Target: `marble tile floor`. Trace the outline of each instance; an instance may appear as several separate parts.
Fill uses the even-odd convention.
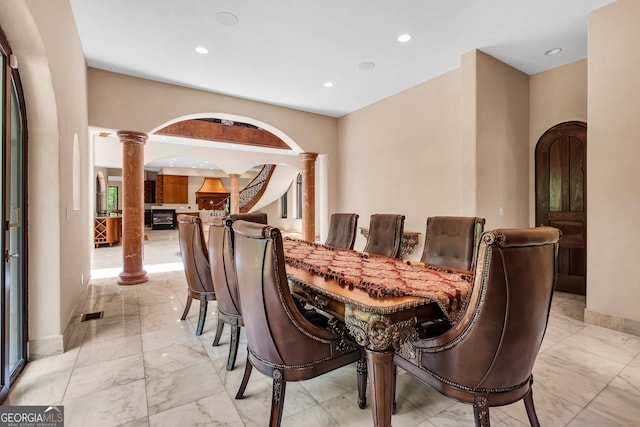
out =
[[[145,263],[150,279],[147,284],[123,287],[116,284],[121,260],[121,247],[94,249],[92,278],[79,313],[105,311],[102,319],[79,323],[66,353],[30,362],[10,392],[4,405],[64,405],[66,426],[267,426],[270,403],[271,380],[254,370],[244,400],[235,400],[234,396],[243,374],[246,341],[243,333],[236,367],[232,372],[225,371],[229,334],[226,328],[220,347],[211,347],[216,324],[216,303],[210,303],[203,336],[194,336],[199,302],[194,301],[187,320],[179,321],[186,299],[186,285],[180,258],[176,231],[146,231],[149,239],[145,243]],[[579,296],[557,293],[554,298],[549,327],[534,369],[534,399],[542,427],[637,426],[640,419],[640,337],[582,323],[585,300]],[[287,427],[372,426],[370,406],[361,411],[356,404],[355,366],[351,365],[312,380],[288,384],[282,426]],[[428,427],[473,426],[472,407],[446,398],[399,370],[397,395],[398,409],[392,420],[394,427]],[[493,426],[528,426],[524,403],[490,409]]]

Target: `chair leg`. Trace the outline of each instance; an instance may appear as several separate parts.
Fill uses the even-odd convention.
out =
[[[396,395],[397,373],[397,366],[395,365],[393,366],[392,383],[392,394],[393,398],[392,411],[392,415],[396,413],[397,407]]]
[[[284,403],[286,387],[286,382],[284,379],[280,370],[276,369],[273,372],[273,384],[272,401],[269,427],[280,427]]]
[[[238,324],[237,319],[233,319],[231,326],[231,341],[230,345],[227,365],[225,370],[231,371],[234,367],[237,355],[240,335],[240,327]]]
[[[361,357],[358,361],[356,366],[357,372],[358,401],[358,405],[360,409],[364,409],[366,406],[366,398],[367,376],[367,369],[366,360],[363,352]]]
[[[540,427],[539,421],[535,410],[534,403],[532,396],[532,389],[530,388],[528,392],[524,397],[524,402],[527,414],[531,427]]]
[[[219,341],[221,337],[224,327],[225,322],[218,316],[216,334],[213,341],[212,346],[217,346],[219,345]]]
[[[248,357],[246,361],[245,369],[242,381],[238,391],[236,394],[235,399],[242,399],[250,377],[252,370],[252,365]]]
[[[473,407],[474,412],[475,426],[478,427],[490,427],[489,399],[487,395],[475,395]]]
[[[196,331],[196,335],[199,336],[202,334],[203,329],[205,321],[208,302],[205,295],[200,300],[200,306],[198,323]]]
[[[179,319],[181,320],[185,320],[190,309],[192,301],[192,299],[189,293],[188,292],[186,305],[181,318]]]

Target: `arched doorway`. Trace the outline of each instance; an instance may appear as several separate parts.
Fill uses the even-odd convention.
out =
[[[535,151],[536,207],[536,225],[548,225],[560,229],[562,233],[558,258],[558,273],[557,290],[584,295],[586,294],[586,205],[587,201],[586,172],[586,157],[587,127],[585,122],[572,121],[562,123],[550,128],[539,138]]]

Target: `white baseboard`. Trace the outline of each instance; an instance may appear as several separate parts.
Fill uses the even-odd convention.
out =
[[[36,360],[63,353],[64,347],[62,335],[54,336],[40,339],[30,340],[28,343],[28,360]]]
[[[584,321],[587,323],[623,332],[635,335],[640,336],[640,321],[614,316],[587,309],[584,310]]]
[[[29,340],[28,345],[28,360],[35,360],[63,353],[69,350],[70,344],[80,322],[80,314],[79,307],[82,307],[84,302],[88,297],[87,290],[88,286],[84,286],[82,293],[66,325],[62,334],[45,338]]]

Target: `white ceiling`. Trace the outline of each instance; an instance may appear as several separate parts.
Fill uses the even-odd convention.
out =
[[[154,141],[158,143],[196,146],[208,151],[212,151],[217,150],[212,157],[220,156],[220,150],[226,151],[230,150],[236,153],[245,152],[268,154],[276,156],[298,156],[293,150],[285,150],[272,148],[222,142],[193,139],[160,135],[150,135],[149,141]],[[144,169],[157,172],[164,168],[185,168],[208,170],[220,170],[219,166],[212,162],[206,161],[203,150],[203,156],[196,157],[188,157],[178,154],[156,159],[145,164]],[[175,153],[182,152],[178,146]],[[116,140],[116,145],[120,145],[116,138],[110,137]],[[255,167],[252,172],[256,171]]]
[[[458,67],[460,55],[476,48],[529,74],[536,73],[584,58],[587,54],[587,16],[589,12],[614,0],[279,0],[70,0],[88,65],[102,69],[332,116],[339,117]],[[403,45],[395,39],[402,33],[410,33],[413,39]],[[358,67],[365,62],[374,62],[375,68],[362,70]],[[207,56],[195,52],[197,45],[209,49]],[[544,52],[559,47],[563,51],[550,57]],[[230,14],[238,18],[237,25],[228,25]],[[330,89],[322,86],[327,80],[335,84]]]

